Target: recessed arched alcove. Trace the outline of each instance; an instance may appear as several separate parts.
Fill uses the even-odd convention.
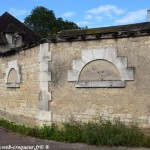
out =
[[[6,87],[11,88],[16,88],[20,87],[21,78],[20,71],[20,67],[18,65],[18,61],[16,60],[12,60],[14,61],[8,61],[8,69],[7,67],[6,72],[5,81]]]
[[[18,76],[17,77],[17,72],[13,67],[9,72],[7,80],[7,83],[19,83]]]
[[[120,72],[119,71],[114,65],[115,64],[110,63],[109,61],[103,60],[96,60],[92,61],[84,66],[81,71],[79,77],[79,81],[105,81],[114,80],[112,81],[117,80],[121,80]]]
[[[86,49],[82,50],[81,57],[81,59],[75,60],[73,60],[73,69],[68,71],[68,81],[75,82],[76,82],[75,87],[81,87],[85,88],[90,87],[88,88],[95,87],[125,87],[125,82],[128,81],[134,80],[133,72],[133,68],[128,68],[127,65],[127,57],[118,57],[117,54],[117,48],[113,47],[114,48]]]

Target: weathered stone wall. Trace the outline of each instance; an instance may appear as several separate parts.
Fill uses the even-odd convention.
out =
[[[28,126],[39,126],[45,123],[51,123],[51,113],[48,109],[48,101],[50,101],[51,96],[48,90],[48,83],[51,78],[50,74],[48,70],[48,63],[51,59],[51,54],[49,51],[49,45],[50,44],[46,43],[17,53],[13,55],[8,56],[4,56],[0,58],[0,113],[0,117],[4,118],[8,120],[17,122],[18,123],[25,124]]]
[[[150,36],[145,36],[141,37],[113,39],[108,39],[88,41],[64,42],[56,43],[42,44],[33,48],[25,50],[9,56],[0,57],[0,117],[19,123],[23,123],[29,126],[42,125],[43,123],[60,122],[66,121],[72,117],[75,119],[82,121],[94,121],[101,117],[103,118],[112,120],[117,118],[128,123],[134,121],[143,127],[150,127],[150,103],[149,99],[150,95],[150,80],[149,76],[150,72]],[[14,79],[16,83],[13,83]]]
[[[89,41],[67,42],[50,44],[50,49],[52,56],[52,60],[50,64],[50,68],[52,75],[52,82],[49,83],[49,89],[52,93],[52,100],[49,104],[52,114],[52,122],[60,122],[68,120],[71,116],[78,120],[84,121],[95,120],[100,117],[107,119],[113,120],[115,118],[119,118],[123,121],[130,122],[134,121],[139,123],[140,126],[145,127],[150,127],[150,76],[150,36],[144,36],[142,37],[127,38],[113,39],[106,39],[93,41]],[[107,61],[101,60],[92,61],[85,66],[81,71],[79,77],[77,81],[75,79],[78,74],[74,68],[80,68],[84,62],[82,57],[83,51],[87,52],[94,49],[101,51],[102,48],[117,48],[117,59],[123,58],[123,64],[127,65],[128,71],[130,68],[129,74],[130,80],[125,80],[124,85],[120,84],[115,85],[116,82],[111,82],[112,84],[109,83],[110,80],[120,80],[120,74],[118,69],[114,65]],[[83,88],[83,82],[81,85],[76,83],[84,80],[93,82],[85,82]],[[100,85],[106,87],[95,87]],[[83,59],[90,59],[88,56]],[[133,74],[133,81],[132,78],[132,72]],[[108,81],[106,86],[106,80]],[[102,82],[97,82],[98,80]],[[113,87],[110,86],[117,86]]]
[[[13,121],[15,121],[18,123],[24,123],[28,125],[29,126],[36,125],[36,119],[35,119],[38,113],[39,105],[38,97],[39,91],[39,83],[38,79],[39,65],[38,55],[39,51],[39,45],[38,47],[32,48],[25,51],[22,51],[14,55],[9,56],[0,58],[0,117]],[[19,67],[20,77],[20,82],[19,87],[7,87],[5,82],[6,72],[8,65],[9,62],[12,62],[16,59]]]

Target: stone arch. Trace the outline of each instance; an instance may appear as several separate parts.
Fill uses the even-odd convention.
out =
[[[101,49],[96,49],[82,50],[82,55],[81,59],[77,60],[73,60],[73,70],[69,70],[68,73],[68,81],[74,81],[78,83],[76,84],[80,84],[78,81],[79,81],[79,77],[82,70],[87,64],[93,61],[98,60],[105,60],[111,63],[119,70],[121,78],[120,81],[114,82],[116,81],[111,80],[106,82],[94,81],[87,81],[83,83],[79,87],[95,87],[94,85],[96,85],[96,87],[123,87],[125,86],[125,81],[128,80],[133,80],[133,68],[128,68],[127,65],[127,57],[118,57],[117,54],[117,48],[99,48]],[[77,85],[76,87],[78,87],[79,86]]]
[[[8,68],[6,70],[5,83],[7,87],[15,87],[13,88],[18,87],[20,87],[21,77],[20,72],[17,60],[13,60],[15,61],[9,61],[8,64]]]
[[[7,83],[19,83],[17,72],[13,67],[9,72],[8,74]]]
[[[78,81],[82,81],[86,80],[91,81],[89,80],[96,81],[101,80],[103,81],[108,80],[106,81],[113,80],[121,80],[121,76],[119,71],[117,67],[112,63],[106,60],[100,59],[96,59],[98,60],[94,60],[86,64],[82,69],[79,75]]]

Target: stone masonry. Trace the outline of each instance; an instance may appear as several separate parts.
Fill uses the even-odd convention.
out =
[[[150,87],[150,77],[149,79],[150,71],[150,65],[149,67],[150,59],[150,36],[145,36],[141,37],[128,38],[114,39],[107,39],[91,41],[82,41],[58,43],[54,44],[50,42],[50,48],[52,55],[52,61],[50,66],[52,74],[52,82],[49,86],[52,91],[52,102],[49,104],[52,112],[52,121],[57,122],[67,121],[71,117],[75,118],[75,119],[87,122],[88,121],[94,121],[100,118],[108,119],[113,120],[117,118],[128,123],[132,122],[136,122],[142,127],[150,127],[149,121],[150,117],[150,104],[149,100],[150,94],[149,95]],[[107,58],[113,58],[114,63],[110,63],[103,58],[107,56],[100,52],[102,51],[106,52],[107,48],[111,51]],[[94,50],[96,50],[95,60],[87,54]],[[120,58],[121,65],[114,59],[116,58]],[[114,57],[111,53],[115,49],[117,49]],[[128,73],[125,75],[122,70],[127,70]],[[83,52],[86,54],[83,59]],[[125,69],[120,69],[121,66]]]
[[[149,99],[150,95],[150,64],[150,36],[141,36],[137,37],[133,37],[113,39],[105,39],[89,41],[76,41],[72,42],[44,43],[38,46],[24,50],[8,56],[4,56],[0,58],[0,117],[30,126],[39,126],[48,123],[54,122],[59,123],[67,121],[72,117],[77,120],[85,122],[91,121],[95,121],[100,118],[112,120],[119,118],[122,121],[127,123],[136,122],[141,127],[150,127],[150,103]],[[17,78],[14,83],[10,73],[11,69],[15,69]],[[8,81],[11,81],[10,86],[8,86]],[[11,73],[15,75],[15,71]]]

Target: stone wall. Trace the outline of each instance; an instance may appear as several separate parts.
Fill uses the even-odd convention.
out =
[[[33,48],[22,51],[14,55],[9,56],[0,58],[0,105],[0,117],[19,123],[27,124],[25,125],[30,126],[40,125],[41,121],[44,122],[43,119],[40,119],[41,114],[45,112],[40,111],[39,106],[40,108],[39,99],[39,71],[40,73],[39,64],[39,53],[40,47],[38,46]],[[18,81],[16,84],[16,80],[14,75],[14,71],[11,79],[11,68],[14,68],[17,72],[16,76],[18,77]],[[10,79],[11,83],[7,83]],[[20,76],[17,76],[17,74],[20,74]],[[7,78],[7,74],[8,76],[8,81]],[[13,80],[15,81],[13,84]]]
[[[150,95],[150,80],[149,76],[150,72],[150,36],[144,36],[142,37],[112,39],[108,39],[88,41],[65,42],[55,43],[46,43],[24,51],[21,51],[13,55],[7,56],[0,58],[0,109],[0,117],[19,123],[23,123],[29,126],[41,125],[45,123],[57,122],[58,123],[67,121],[72,117],[77,120],[86,122],[89,121],[94,121],[100,118],[108,119],[112,120],[117,118],[128,123],[133,122],[137,122],[142,127],[150,127],[150,103],[149,99]],[[12,83],[14,79],[16,83]],[[17,71],[15,72],[12,68],[13,68]]]
[[[72,117],[78,120],[84,121],[95,120],[101,117],[105,119],[113,120],[115,118],[120,118],[121,121],[130,122],[138,122],[141,127],[150,127],[150,103],[149,99],[150,95],[150,77],[149,79],[150,71],[150,36],[143,36],[143,37],[112,39],[107,39],[92,41],[65,42],[63,43],[50,43],[50,48],[52,55],[52,60],[50,67],[52,74],[52,82],[49,83],[49,88],[52,93],[52,100],[49,104],[52,114],[52,122],[60,122],[65,121]],[[115,49],[117,49],[116,56],[111,52]],[[110,52],[108,53],[106,52],[109,48]],[[94,53],[88,55],[91,51]],[[90,58],[91,55],[94,58]]]

